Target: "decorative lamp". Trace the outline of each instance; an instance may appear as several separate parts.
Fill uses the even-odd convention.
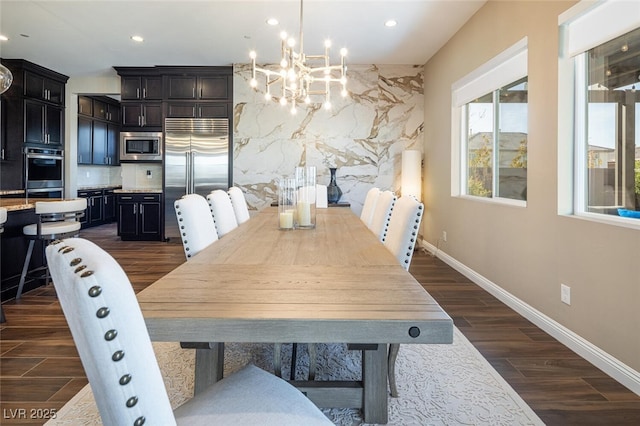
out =
[[[12,83],[13,79],[12,73],[11,73],[9,69],[4,66],[5,65],[0,64],[0,94],[1,94],[8,90]]]
[[[422,155],[421,151],[415,150],[406,150],[402,152],[401,188],[401,195],[412,195],[420,202],[422,198],[421,189],[422,170]]]

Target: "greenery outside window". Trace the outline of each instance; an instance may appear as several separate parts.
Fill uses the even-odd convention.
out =
[[[527,76],[505,86],[499,88],[466,104],[462,108],[464,120],[464,140],[466,164],[464,169],[466,173],[464,193],[468,195],[489,198],[500,198],[527,201],[527,167],[528,115]]]
[[[584,58],[578,62],[577,72],[584,73],[584,78],[578,79],[584,81],[583,90],[587,91],[578,98],[584,100],[583,105],[576,103],[585,115],[586,129],[586,136],[583,141],[577,141],[576,154],[582,157],[576,162],[583,165],[584,199],[584,212],[625,216],[636,214],[631,212],[640,211],[640,27],[595,47],[582,54]]]

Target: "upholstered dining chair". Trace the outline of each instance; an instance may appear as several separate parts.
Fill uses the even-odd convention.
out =
[[[33,275],[38,278],[47,279],[49,275],[46,264],[40,268],[29,271],[29,266],[36,241],[40,241],[43,245],[42,248],[43,252],[47,243],[55,239],[64,238],[71,236],[77,236],[81,228],[81,223],[79,219],[84,216],[87,206],[87,198],[79,198],[77,199],[51,201],[39,201],[35,202],[35,213],[37,217],[37,222],[23,227],[23,234],[29,241],[28,247],[16,295],[16,300],[20,299],[27,277]]]
[[[209,205],[205,197],[198,194],[188,194],[179,199],[174,202],[174,207],[175,211],[184,251],[187,260],[194,256],[203,249],[218,240],[218,236]]]
[[[242,190],[239,187],[233,186],[228,189],[228,195],[231,201],[232,206],[235,214],[236,220],[239,225],[249,220],[250,216],[247,204],[246,199]]]
[[[388,190],[380,192],[373,211],[371,222],[369,228],[378,238],[381,242],[385,241],[388,226],[394,206],[397,198],[395,194]]]
[[[381,191],[378,187],[373,187],[367,192],[361,213],[360,218],[367,227],[370,227],[373,215],[377,201]]]
[[[213,217],[213,218],[219,238],[221,238],[226,234],[236,228],[237,228],[238,224],[232,204],[228,194],[222,190],[214,190],[206,197],[210,207],[210,213]]]
[[[7,220],[8,216],[8,212],[6,208],[4,207],[0,207],[0,234],[3,233],[4,229],[4,224]],[[3,309],[1,303],[0,306],[0,323],[2,323],[6,322],[6,320]]]
[[[59,300],[86,373],[102,420],[104,425],[217,425],[328,425],[332,424],[312,402],[287,382],[253,365],[249,365],[214,384],[173,411],[139,305],[128,277],[117,262],[109,254],[92,242],[79,237],[56,242],[47,247],[46,254]]]
[[[410,265],[418,236],[419,229],[423,214],[424,206],[412,196],[401,196],[395,203],[388,228],[387,234],[384,244],[390,252],[394,255],[405,270],[409,270]],[[395,364],[399,350],[399,344],[391,344],[389,348],[388,368],[389,382],[391,394],[394,398],[398,396],[395,374]]]

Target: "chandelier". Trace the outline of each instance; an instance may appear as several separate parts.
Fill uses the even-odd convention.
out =
[[[265,78],[265,100],[276,99],[283,106],[290,106],[292,115],[296,113],[298,105],[309,104],[317,97],[323,97],[323,104],[326,109],[331,109],[331,85],[337,83],[341,86],[341,93],[343,97],[347,96],[346,83],[347,85],[345,59],[347,51],[344,47],[340,51],[340,64],[331,66],[329,52],[332,43],[327,39],[324,44],[325,51],[323,55],[305,55],[303,48],[303,0],[300,4],[300,19],[299,52],[294,51],[296,41],[285,32],[281,32],[281,58],[278,69],[269,69],[256,66],[256,52],[251,50],[252,76],[249,85],[255,89],[258,87],[257,73],[263,74]]]

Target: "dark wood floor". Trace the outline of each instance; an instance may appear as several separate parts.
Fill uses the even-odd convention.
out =
[[[453,318],[456,325],[547,425],[640,425],[640,398],[622,386],[438,259],[418,251],[412,261],[411,272]],[[0,326],[0,425],[42,424],[45,420],[29,418],[46,415],[47,410],[60,408],[87,383],[81,364],[52,287],[48,285],[25,294],[19,302],[9,301],[3,305],[8,321]],[[185,260],[180,242],[122,242],[116,236],[113,224],[83,231],[83,237],[93,240],[112,254],[121,264],[129,276],[136,291],[141,290]],[[21,415],[22,408],[27,419],[16,419],[16,414]]]

